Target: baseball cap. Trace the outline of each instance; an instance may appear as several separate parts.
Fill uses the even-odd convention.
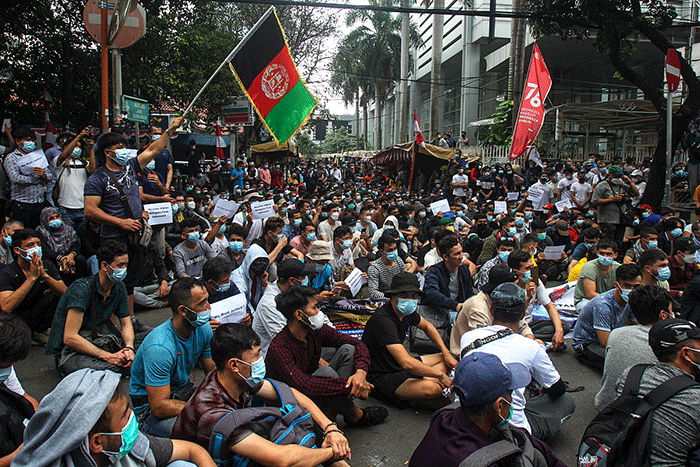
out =
[[[500,285],[508,282],[512,283],[519,277],[517,273],[511,269],[507,264],[498,264],[489,270],[489,281],[480,289],[486,294],[490,295],[494,289]]]
[[[673,243],[673,252],[682,251],[695,251],[700,249],[691,239],[683,237],[678,237]]]
[[[700,339],[700,329],[689,321],[677,318],[673,318],[659,321],[652,326],[649,332],[649,344],[655,354],[662,354],[667,352],[676,345],[688,339]]]
[[[610,167],[609,166],[608,172],[611,174],[619,174],[623,173],[623,169],[618,165],[614,165]]]
[[[316,261],[328,261],[332,260],[332,256],[330,246],[328,242],[321,240],[316,240],[310,244],[307,255],[306,255],[308,259]]]
[[[648,209],[652,209],[652,207],[651,206],[647,204],[642,204],[644,205],[639,206],[639,209],[644,210]]]
[[[641,170],[637,169],[636,169],[632,171],[631,176],[643,176],[643,172]]]
[[[315,272],[316,270],[315,265],[304,263],[295,258],[291,258],[284,260],[278,265],[277,272],[278,277],[285,279],[291,277],[295,277],[306,276]]]
[[[556,224],[556,229],[559,235],[564,236],[569,236],[568,225],[567,221],[562,220],[558,220]]]
[[[392,295],[404,292],[417,292],[422,293],[418,279],[415,274],[407,272],[401,272],[392,277],[391,289],[384,293],[387,295]]]
[[[502,313],[510,315],[520,315],[525,310],[526,304],[526,291],[514,283],[510,282],[499,285],[494,289],[490,295],[492,307]]]
[[[474,351],[462,358],[456,367],[453,386],[458,393],[461,406],[476,406],[494,402],[507,391],[526,387],[531,379],[529,371],[523,364],[517,363],[504,364],[498,356],[489,353]]]

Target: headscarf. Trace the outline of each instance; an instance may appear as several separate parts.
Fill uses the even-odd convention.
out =
[[[36,229],[43,237],[48,247],[59,255],[64,255],[70,253],[70,246],[78,240],[77,234],[73,228],[63,222],[60,228],[52,230],[49,226],[49,218],[55,214],[60,214],[55,207],[45,207],[40,214],[40,226]]]
[[[398,231],[399,229],[399,222],[396,216],[390,215],[385,219],[382,227],[376,231],[372,237],[372,245],[374,248],[377,244],[380,237],[381,237],[385,230],[390,229],[394,229]],[[391,226],[387,226],[388,223],[392,223],[393,227]]]
[[[245,257],[241,266],[233,271],[231,275],[231,279],[236,285],[241,293],[245,294],[248,302],[248,309],[253,313],[264,291],[259,278],[250,276],[250,266],[257,258],[267,258],[269,267],[269,257],[267,252],[257,244],[252,244],[246,253]]]

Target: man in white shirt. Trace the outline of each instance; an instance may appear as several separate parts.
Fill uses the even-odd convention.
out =
[[[325,220],[319,223],[317,231],[317,235],[319,239],[324,241],[331,242],[333,239],[333,232],[335,228],[341,225],[339,221],[340,215],[339,205],[333,203],[328,206],[328,219]]]
[[[530,190],[536,189],[542,192],[542,195],[539,200],[533,202],[533,209],[541,215],[543,215],[545,205],[551,203],[554,197],[551,186],[548,182],[549,178],[546,174],[542,174],[540,177],[538,182],[534,184],[530,188]]]
[[[464,168],[459,168],[458,173],[452,177],[451,186],[453,190],[453,195],[456,197],[466,197],[468,188],[469,177],[464,174]]]
[[[564,178],[558,181],[557,190],[557,196],[560,201],[566,200],[571,201],[571,195],[569,191],[570,186],[574,183],[573,175],[574,171],[573,167],[567,166],[564,170]]]
[[[353,237],[353,230],[351,227],[341,225],[334,230],[331,248],[332,259],[329,263],[331,266],[334,278],[337,278],[338,273],[341,268],[346,265],[354,268],[353,253],[353,249],[360,239],[354,240]]]
[[[510,424],[526,430],[541,441],[560,432],[562,422],[574,412],[575,404],[571,395],[566,392],[566,387],[542,345],[533,340],[518,334],[519,322],[524,315],[526,306],[526,292],[515,283],[504,283],[495,288],[490,295],[493,326],[475,329],[464,334],[460,341],[462,359],[474,350],[498,356],[504,364],[519,363],[528,368],[533,380],[542,385],[542,395],[529,398],[526,404],[524,389],[514,390],[512,394],[513,400],[513,414]]]
[[[577,181],[569,186],[571,194],[572,201],[575,207],[582,209],[586,209],[588,207],[593,191],[592,185],[586,180],[586,171],[582,171],[578,173]]]

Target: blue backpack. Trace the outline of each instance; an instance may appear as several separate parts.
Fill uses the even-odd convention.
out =
[[[231,467],[252,467],[260,465],[250,459],[233,453],[228,449],[230,436],[239,427],[246,426],[256,434],[276,444],[285,445],[294,444],[310,448],[316,448],[315,425],[310,415],[303,407],[299,406],[289,386],[284,383],[275,380],[267,379],[275,389],[281,402],[281,407],[272,406],[250,407],[232,411],[220,419],[214,427],[210,436],[209,453],[218,466]]]

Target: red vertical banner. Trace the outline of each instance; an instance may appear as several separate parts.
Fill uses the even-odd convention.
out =
[[[215,138],[216,142],[216,156],[221,160],[225,159],[223,148],[226,146],[223,138],[221,126],[221,122],[220,118],[217,118],[216,129],[215,128],[216,136]]]
[[[509,159],[513,160],[523,155],[533,143],[544,123],[545,111],[543,104],[551,88],[552,82],[549,72],[536,42],[533,47],[533,51],[527,81],[525,85],[517,119],[515,125]]]

